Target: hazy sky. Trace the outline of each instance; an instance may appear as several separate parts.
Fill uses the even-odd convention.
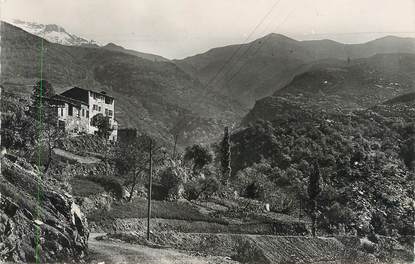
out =
[[[328,38],[347,43],[360,43],[386,35],[415,36],[415,0],[0,0],[3,20],[18,19],[46,24],[52,23],[63,26],[67,31],[88,39],[93,39],[102,44],[113,42],[122,46],[140,51],[154,53],[170,58],[181,58],[206,51],[210,48],[249,41],[272,32],[281,33],[299,40]]]

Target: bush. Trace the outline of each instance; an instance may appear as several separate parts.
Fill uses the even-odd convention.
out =
[[[286,194],[282,192],[278,192],[278,193],[268,198],[267,201],[270,205],[270,210],[274,212],[280,213],[287,214],[293,211],[294,207],[293,199]]]
[[[195,200],[202,196],[206,198],[210,198],[213,194],[217,193],[220,188],[220,184],[219,180],[215,177],[214,176],[210,176],[205,178],[201,178],[196,181],[189,182],[184,185],[184,195],[186,199],[191,200]]]
[[[185,189],[184,196],[187,200],[195,200],[199,198],[201,190],[201,187],[198,182],[196,182],[192,181],[194,182],[189,182],[184,185],[184,191]]]
[[[172,166],[168,166],[160,171],[159,178],[160,176],[160,186],[162,190],[162,195],[164,195],[165,196],[161,198],[163,199],[174,199],[179,198],[182,194],[182,186],[183,182],[182,177],[180,174],[179,170]]]
[[[255,164],[251,167],[249,167],[239,172],[238,173],[234,182],[234,185],[241,196],[248,198],[254,199],[263,200],[267,197],[269,192],[275,187],[274,183],[269,180],[269,176],[267,172],[270,167],[268,164]]]
[[[201,145],[194,145],[186,148],[184,156],[184,160],[188,162],[189,161],[193,161],[193,173],[195,174],[201,170],[204,166],[212,162],[213,160],[213,155],[209,149],[209,148],[205,147]]]
[[[349,208],[347,206],[343,205],[338,202],[335,202],[329,206],[327,206],[320,208],[322,211],[319,218],[319,226],[330,232],[335,232],[339,227],[341,225],[349,226],[355,219],[355,215],[353,211]]]

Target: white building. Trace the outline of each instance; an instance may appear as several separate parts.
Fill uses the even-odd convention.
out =
[[[98,92],[77,87],[74,87],[56,96],[53,98],[62,102],[58,109],[59,125],[70,133],[84,133],[93,134],[97,132],[98,128],[91,125],[92,117],[100,113],[104,116],[109,117],[110,123],[112,130],[109,140],[117,140],[117,134],[118,124],[115,119],[114,104],[115,99],[104,92]]]

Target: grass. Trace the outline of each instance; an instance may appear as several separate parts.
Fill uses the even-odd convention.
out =
[[[87,196],[99,194],[105,192],[105,189],[100,185],[96,183],[86,179],[84,179],[75,178],[71,180],[72,192],[73,196],[83,197],[87,197]]]
[[[223,224],[228,224],[226,221],[203,214],[198,211],[196,207],[186,202],[180,201],[152,201],[152,208],[151,216],[152,218],[171,219],[194,221],[202,221]],[[110,221],[119,218],[123,219],[128,218],[147,218],[147,200],[140,198],[135,198],[131,203],[123,202],[117,202],[112,205],[109,211],[102,210],[98,212],[95,212],[88,216],[89,221],[95,221],[97,222],[109,220]]]
[[[95,176],[90,176],[83,178],[73,178],[70,182],[72,186],[72,194],[76,196],[83,197],[87,197],[87,196],[100,194],[104,192],[110,192],[118,199],[122,198],[123,189],[121,184],[116,178],[108,176],[99,177]]]
[[[100,185],[101,186],[106,190],[104,191],[111,192],[117,199],[121,199],[123,194],[123,188],[121,184],[117,178],[110,176],[104,176],[100,177],[94,176],[88,176],[87,179],[88,180]]]

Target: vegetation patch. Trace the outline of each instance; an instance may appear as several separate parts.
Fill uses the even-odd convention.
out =
[[[227,221],[200,213],[196,207],[185,201],[152,201],[151,218],[174,219],[192,221],[202,221],[212,223],[227,224]],[[147,200],[141,198],[137,198],[130,202],[115,202],[109,211],[105,210],[101,210],[93,213],[88,216],[88,220],[98,223],[107,221],[111,222],[118,218],[122,219],[129,218],[147,218]]]
[[[70,181],[70,183],[72,187],[72,193],[74,196],[81,197],[87,197],[91,195],[96,195],[105,192],[105,188],[99,184],[87,179],[77,178],[75,178]]]

